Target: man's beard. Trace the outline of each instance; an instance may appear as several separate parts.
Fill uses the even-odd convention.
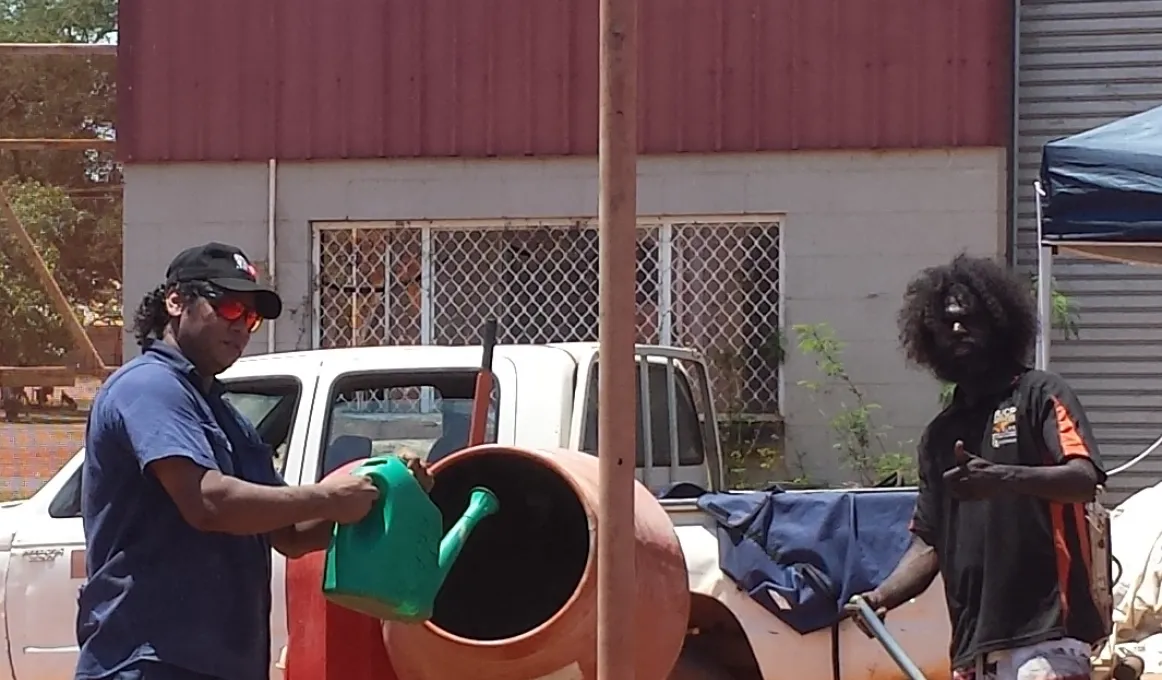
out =
[[[968,387],[986,386],[1011,377],[1014,366],[1012,359],[1007,353],[998,351],[988,344],[969,347],[966,351],[957,352],[950,346],[941,346],[938,355],[933,362],[931,368],[936,377],[942,381]]]

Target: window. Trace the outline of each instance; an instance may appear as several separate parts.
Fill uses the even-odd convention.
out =
[[[227,392],[223,395],[255,428],[264,441],[274,449],[276,469],[282,474],[285,468],[289,440],[301,394],[301,384],[294,377],[259,378],[226,381]],[[49,504],[49,515],[55,518],[79,517],[82,488],[81,468],[78,468]]]
[[[228,383],[224,399],[236,408],[256,429],[261,437],[275,451],[275,467],[281,475],[285,472],[286,457],[302,388],[296,378],[264,378],[257,381],[238,380]]]
[[[702,465],[705,459],[705,449],[702,432],[702,420],[695,404],[694,393],[680,362],[676,361],[674,370],[678,443],[678,465],[683,466]],[[666,363],[662,361],[645,361],[648,365],[650,421],[653,465],[657,467],[669,467],[671,458],[671,428]],[[582,440],[582,451],[596,455],[598,439],[598,361],[592,363],[587,393]],[[641,405],[641,368],[643,361],[638,361],[635,373],[638,403],[636,467],[645,467],[645,443]]]
[[[475,371],[430,371],[425,373],[407,372],[385,372],[344,376],[336,383],[329,401],[326,434],[317,479],[354,460],[374,456],[410,452],[432,463],[467,445],[477,375]],[[486,431],[486,442],[496,442],[496,417],[500,395],[498,386],[494,382]]]
[[[250,422],[256,426],[260,423],[282,402],[283,398],[277,395],[264,394],[249,392],[229,392],[224,395],[225,400],[230,403]]]

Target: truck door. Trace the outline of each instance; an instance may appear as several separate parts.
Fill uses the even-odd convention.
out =
[[[81,488],[81,455],[77,457],[19,510],[26,515],[14,537],[4,594],[4,607],[14,674],[18,680],[68,680],[73,678],[77,653],[75,629],[78,590],[85,578],[85,545],[80,510]],[[301,464],[287,465],[287,453],[293,439],[305,435],[306,417],[300,425],[294,416],[301,406],[308,409],[315,384],[306,385],[307,402],[299,404],[304,388],[297,377],[262,376],[228,381],[227,397],[256,427],[264,440],[274,448],[280,468],[290,484],[297,483]],[[275,553],[273,561],[272,653],[275,660],[286,639],[284,557]],[[282,677],[272,669],[272,677]]]
[[[59,475],[19,510],[24,516],[13,539],[5,588],[5,615],[14,677],[50,680],[67,680],[73,677],[77,652],[75,630],[76,602],[77,590],[84,579],[84,538],[80,515],[80,454]]]

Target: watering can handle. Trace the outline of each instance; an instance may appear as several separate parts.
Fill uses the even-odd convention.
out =
[[[387,456],[378,456],[369,458],[350,471],[352,475],[361,475],[371,480],[380,491],[381,496],[386,496],[390,488],[387,478],[381,473],[376,472],[378,467],[393,460],[405,465],[404,461],[397,456]],[[409,468],[408,473],[415,479],[414,472]]]

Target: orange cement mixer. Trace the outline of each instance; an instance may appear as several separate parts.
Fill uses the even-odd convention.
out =
[[[432,618],[423,624],[384,623],[384,637],[391,662],[401,680],[504,680],[547,677],[574,680],[590,680],[596,677],[596,554],[598,465],[595,456],[568,450],[540,451],[484,444],[461,451],[432,465],[436,483],[430,497],[444,514],[445,532],[464,511],[470,489],[479,485],[492,489],[500,500],[500,511],[478,527],[451,569],[437,597]],[[686,633],[690,603],[685,563],[672,523],[657,500],[640,482],[635,489],[635,521],[637,593],[634,612],[636,623],[637,680],[664,680],[677,660]]]

